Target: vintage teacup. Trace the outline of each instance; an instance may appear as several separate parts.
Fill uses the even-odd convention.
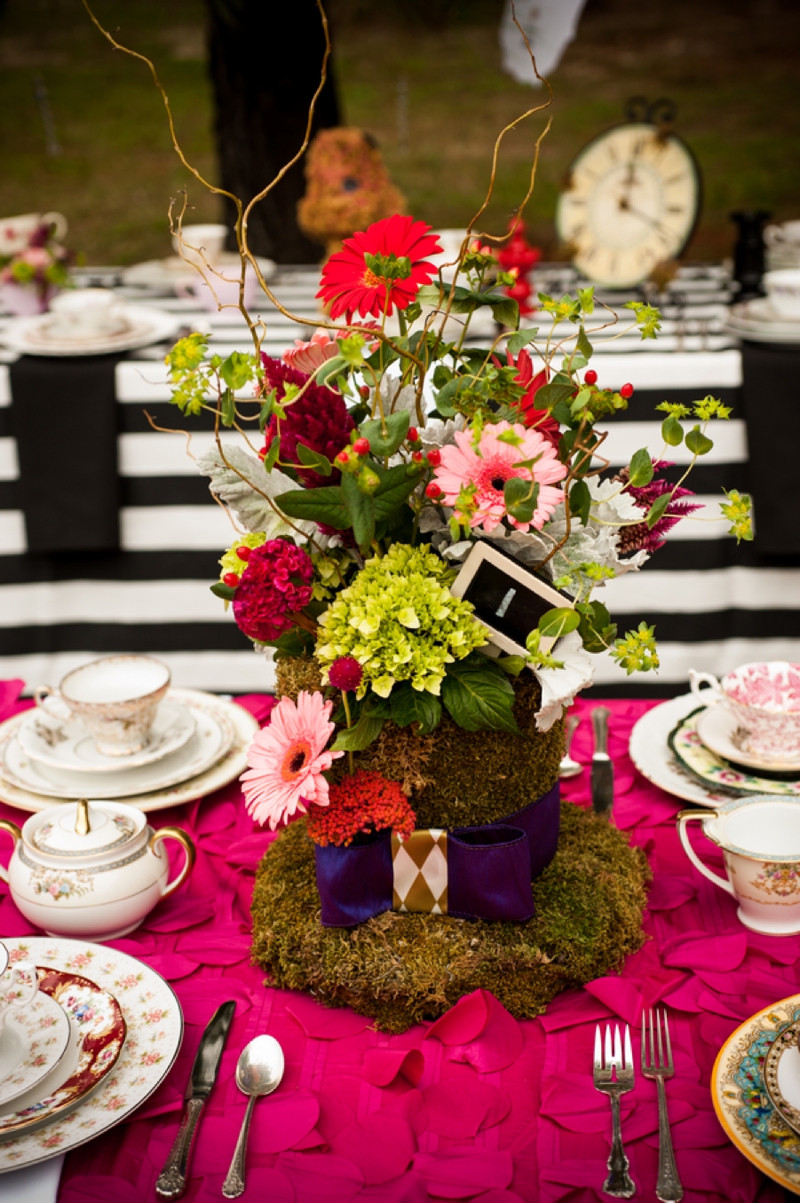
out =
[[[701,873],[734,897],[738,904],[738,918],[747,927],[766,934],[787,935],[800,933],[800,807],[796,800],[763,795],[731,799],[716,811],[686,810],[678,814],[678,833],[688,857]],[[702,863],[689,842],[686,826],[691,821],[702,821],[704,835],[722,849],[728,878],[722,878]]]
[[[210,224],[183,225],[179,234],[175,233],[172,237],[172,242],[175,253],[191,263],[200,265],[216,263],[224,249],[228,228],[223,224]]]
[[[239,280],[231,277],[239,269],[226,267],[226,273],[223,277],[207,269],[201,275],[175,283],[175,291],[178,296],[193,299],[204,309],[216,312],[220,306],[239,306]],[[251,308],[259,292],[258,280],[251,268],[245,275],[244,301],[247,308]]]
[[[741,748],[766,761],[800,761],[800,665],[783,661],[748,663],[727,674],[720,683],[712,674],[690,670],[691,691],[703,700],[726,705],[738,723]],[[703,684],[711,686],[707,691],[700,688]]]
[[[17,962],[8,971],[9,955],[6,945],[0,944],[0,1040],[8,1016],[13,1010],[27,1006],[31,1002],[38,990],[38,979],[35,966],[28,962]]]
[[[60,720],[74,716],[92,735],[101,754],[114,757],[126,756],[140,751],[146,746],[159,704],[167,692],[171,675],[167,666],[152,657],[137,655],[119,655],[94,661],[70,672],[62,680],[59,687],[41,686],[34,691],[35,703]]]
[[[51,334],[60,337],[82,339],[96,338],[116,334],[125,327],[125,319],[118,299],[111,290],[99,288],[68,289],[52,299],[50,307],[51,313],[47,328]]]
[[[771,307],[778,317],[789,320],[800,319],[800,267],[787,267],[765,273],[763,280]]]
[[[785,247],[800,250],[800,220],[795,220],[767,226],[764,231],[764,240],[769,247],[781,248]]]
[[[68,226],[67,219],[59,212],[49,212],[44,214],[32,213],[0,219],[0,256],[14,255],[25,249],[29,244],[30,238],[41,225],[55,226],[54,237],[58,242],[65,236]]]

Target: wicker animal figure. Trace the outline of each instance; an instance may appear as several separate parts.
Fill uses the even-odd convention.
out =
[[[298,223],[304,234],[325,245],[327,257],[341,249],[342,240],[372,223],[405,210],[405,198],[392,183],[375,140],[369,134],[354,128],[339,127],[320,131],[311,144],[306,161],[306,194],[298,205]]]

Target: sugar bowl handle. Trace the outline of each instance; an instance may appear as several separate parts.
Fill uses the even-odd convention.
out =
[[[157,844],[166,839],[176,839],[184,849],[185,857],[183,868],[176,878],[164,889],[162,897],[166,898],[170,895],[180,886],[190,873],[196,861],[196,848],[190,836],[180,828],[167,826],[155,832],[149,842],[149,849],[155,853]]]
[[[15,849],[18,842],[22,837],[21,829],[16,824],[9,820],[0,819],[0,830],[8,832],[11,836],[13,840]],[[8,884],[9,878],[7,869],[0,864],[0,879]]]

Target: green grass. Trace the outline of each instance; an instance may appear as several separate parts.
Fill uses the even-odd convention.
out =
[[[727,215],[735,207],[764,207],[779,220],[799,216],[800,170],[796,151],[800,129],[796,74],[800,11],[787,0],[776,3],[677,0],[643,5],[632,0],[588,0],[577,36],[554,75],[553,128],[543,143],[536,188],[527,213],[531,234],[549,256],[557,253],[553,220],[558,189],[572,158],[588,139],[621,119],[625,101],[634,94],[671,97],[678,104],[678,128],[699,158],[704,178],[705,208],[688,257],[714,260],[729,253],[735,233]],[[70,218],[69,242],[91,262],[128,263],[169,253],[167,214],[170,199],[188,184],[192,221],[216,220],[219,206],[182,168],[171,147],[163,106],[143,64],[114,52],[90,23],[79,0],[8,0],[0,24],[0,144],[3,148],[0,214],[59,209]],[[408,198],[410,211],[436,226],[462,226],[475,215],[487,191],[494,140],[503,126],[545,98],[543,92],[516,83],[502,72],[497,37],[499,1],[472,5],[469,18],[434,28],[398,21],[395,8],[366,0],[344,12],[338,0],[335,64],[345,121],[371,130],[378,138],[395,181]],[[154,59],[170,96],[181,141],[190,160],[213,180],[212,103],[203,54],[203,0],[97,0],[96,13],[121,40]],[[537,113],[503,140],[493,199],[480,225],[498,234],[527,191],[533,147],[546,118]],[[37,73],[45,83],[63,155],[49,157],[33,87]],[[397,100],[399,79],[407,81],[409,144],[399,144]]]

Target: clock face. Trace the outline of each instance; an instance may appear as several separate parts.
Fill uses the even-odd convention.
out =
[[[623,124],[596,137],[578,156],[571,167],[568,186],[559,199],[557,225],[560,238],[574,247],[573,262],[592,281],[612,287],[631,286],[645,280],[656,264],[677,256],[688,242],[699,213],[701,193],[699,171],[689,148],[673,134],[665,134],[650,123]]]

